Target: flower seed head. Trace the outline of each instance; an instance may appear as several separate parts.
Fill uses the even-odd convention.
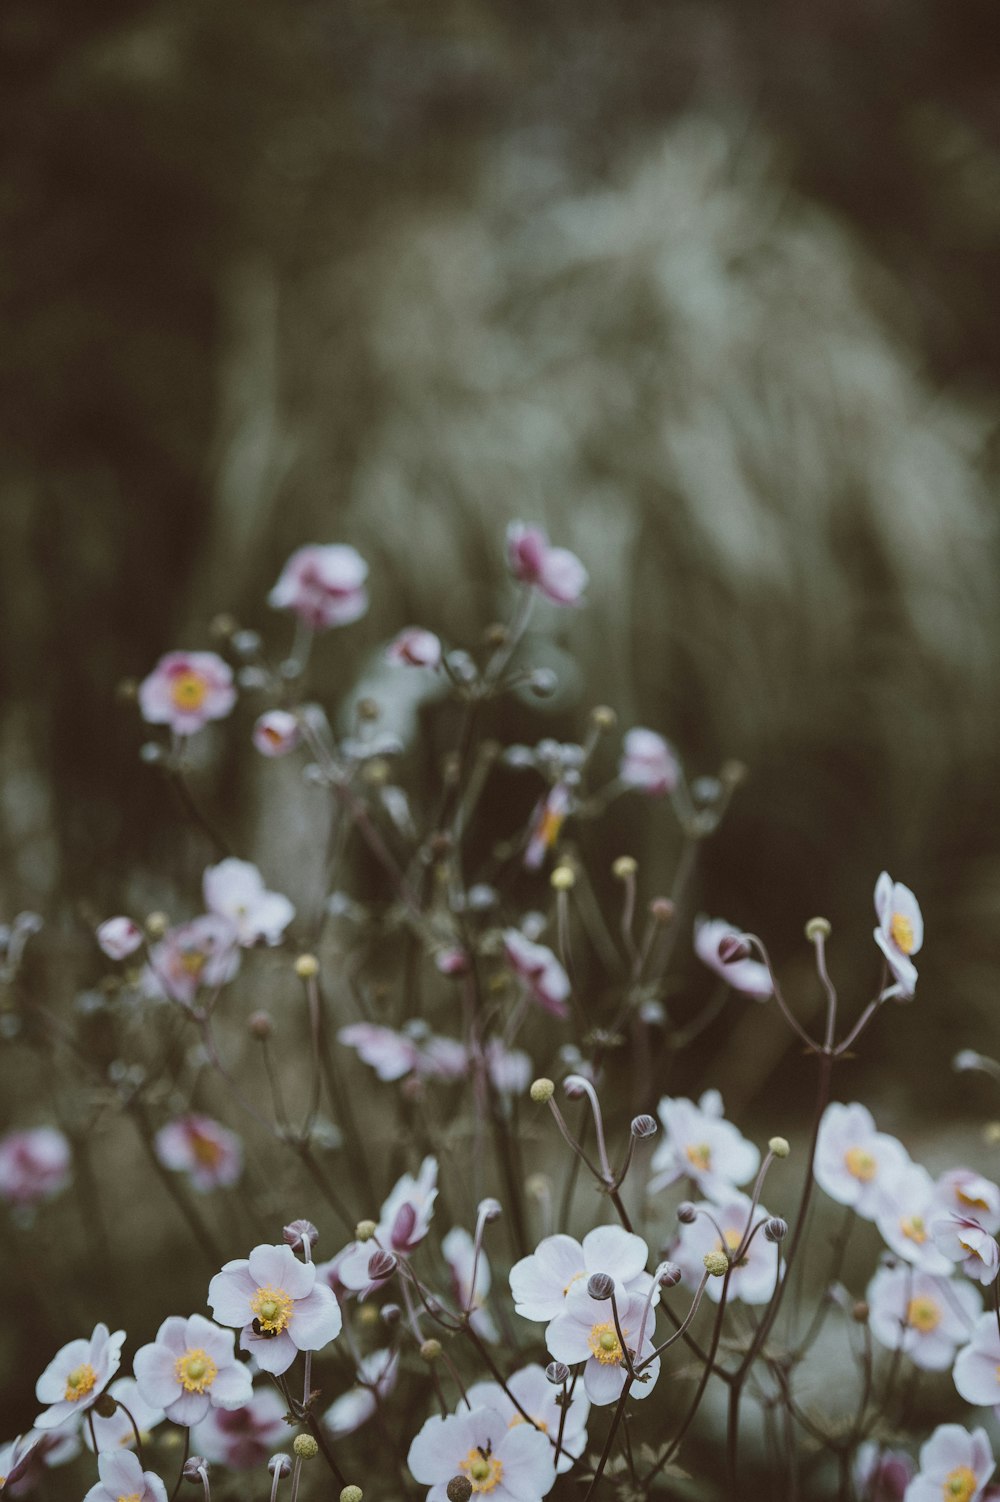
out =
[[[313,954],[302,954],[296,959],[294,967],[296,975],[302,980],[311,979],[319,973],[319,962]]]
[[[377,1223],[369,1218],[358,1222],[354,1234],[355,1240],[362,1243],[369,1241],[373,1238],[377,1229]]]
[[[983,1130],[983,1137],[987,1146],[997,1146],[1000,1142],[1000,1122],[992,1121],[994,1122],[987,1123]]]
[[[730,1266],[729,1259],[723,1251],[710,1251],[704,1255],[704,1265],[707,1271],[711,1276],[720,1277],[725,1275]]]
[[[624,855],[617,858],[612,865],[612,874],[617,880],[626,881],[635,875],[639,865],[633,856]]]
[[[746,778],[748,770],[744,762],[734,759],[730,759],[725,762],[720,770],[720,780],[728,787],[732,789],[740,785]]]
[[[788,1232],[788,1223],[780,1217],[775,1216],[768,1219],[765,1224],[763,1233],[766,1240],[772,1243],[778,1243],[784,1240]]]
[[[154,911],[147,915],[145,922],[145,927],[149,936],[154,939],[162,937],[166,932],[169,926],[169,917],[161,911]]]
[[[634,1118],[631,1124],[631,1134],[638,1139],[644,1139],[650,1137],[658,1131],[658,1125],[655,1118],[647,1114],[643,1114]]]
[[[805,934],[807,939],[814,943],[820,940],[825,940],[829,938],[832,930],[829,920],[820,916],[809,919],[805,926]]]
[[[340,1491],[340,1502],[362,1502],[363,1496],[363,1492],[361,1488],[356,1485],[347,1485]]]
[[[434,1338],[430,1338],[422,1342],[420,1349],[420,1354],[423,1360],[429,1364],[436,1362],[440,1357],[442,1353],[442,1347],[440,1341]]]
[[[554,1385],[562,1385],[570,1379],[570,1369],[565,1363],[558,1361],[552,1361],[545,1367],[545,1374],[548,1381]]]
[[[568,891],[574,887],[576,880],[576,874],[572,867],[566,864],[560,864],[553,869],[550,878],[550,885],[557,891]]]
[[[546,1103],[552,1098],[555,1088],[553,1081],[545,1077],[534,1080],[530,1088],[530,1096],[532,1101],[538,1104]]]
[[[319,1452],[319,1446],[312,1434],[300,1433],[295,1438],[292,1446],[294,1454],[302,1460],[313,1460]]]
[[[605,705],[598,705],[593,708],[590,713],[591,722],[598,730],[607,731],[614,729],[617,723],[617,715],[614,709]]]
[[[697,1212],[694,1205],[691,1202],[685,1201],[679,1204],[676,1211],[678,1221],[684,1224],[691,1224],[697,1219]]]
[[[596,1272],[589,1277],[587,1287],[588,1294],[593,1300],[602,1301],[610,1299],[614,1291],[614,1280],[609,1274],[602,1272]]]
[[[771,1154],[776,1158],[783,1159],[789,1156],[790,1150],[790,1145],[785,1137],[775,1136],[770,1139],[768,1143],[768,1148]]]
[[[449,1502],[469,1502],[473,1492],[472,1484],[467,1476],[461,1475],[455,1475],[447,1484],[446,1493]]]

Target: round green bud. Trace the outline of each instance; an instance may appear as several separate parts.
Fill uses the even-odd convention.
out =
[[[609,731],[615,728],[618,717],[614,709],[605,705],[598,705],[591,710],[590,717],[592,724],[601,731]]]
[[[369,1219],[360,1220],[355,1229],[355,1240],[363,1243],[372,1239],[376,1233],[377,1225],[373,1220]]]
[[[319,1452],[319,1446],[317,1441],[311,1434],[301,1433],[295,1437],[292,1448],[295,1455],[302,1460],[312,1460]]]
[[[533,1102],[539,1104],[547,1103],[553,1096],[555,1089],[553,1081],[543,1077],[534,1081],[530,1088],[530,1097]]]
[[[319,962],[313,954],[303,954],[296,959],[294,967],[296,975],[301,979],[305,980],[315,977],[319,971]]]
[[[729,1259],[723,1251],[712,1251],[704,1255],[704,1265],[707,1271],[711,1276],[720,1277],[726,1274],[730,1266]]]
[[[356,1485],[347,1485],[340,1491],[340,1502],[362,1502],[363,1492],[361,1488]]]
[[[146,931],[151,938],[157,939],[163,936],[169,927],[170,921],[168,916],[160,911],[155,911],[147,915],[145,922]]]
[[[94,1413],[101,1418],[106,1419],[113,1417],[118,1407],[116,1399],[109,1394],[105,1392],[98,1399],[94,1406]]]
[[[769,1152],[776,1158],[782,1159],[788,1157],[790,1152],[790,1144],[784,1137],[776,1136],[770,1139],[768,1143]]]
[[[567,891],[573,888],[576,882],[576,874],[571,866],[564,864],[560,864],[554,868],[550,876],[550,885],[557,891]]]
[[[617,858],[612,865],[612,873],[616,879],[624,881],[635,875],[639,865],[633,856],[624,855]]]
[[[805,934],[807,939],[814,943],[820,940],[825,940],[829,938],[832,930],[829,920],[820,916],[809,919],[805,926]]]
[[[430,1338],[422,1342],[420,1349],[420,1354],[423,1360],[429,1364],[438,1360],[442,1353],[442,1347],[440,1341],[434,1338]]]

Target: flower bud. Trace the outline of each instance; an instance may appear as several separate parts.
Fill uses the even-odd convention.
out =
[[[247,1020],[247,1028],[253,1038],[264,1043],[271,1037],[273,1030],[273,1021],[269,1013],[263,1010],[259,1010],[252,1013]]]
[[[768,1143],[769,1152],[776,1158],[783,1159],[789,1156],[790,1150],[790,1145],[785,1137],[775,1136],[770,1139]]]
[[[665,926],[673,920],[675,913],[675,905],[671,899],[660,896],[650,901],[649,912],[652,919],[661,926]]]
[[[554,1385],[561,1385],[567,1382],[570,1376],[570,1368],[564,1363],[560,1361],[552,1361],[545,1367],[545,1374],[548,1381]]]
[[[554,1084],[550,1079],[542,1077],[534,1081],[530,1088],[530,1097],[533,1102],[539,1104],[546,1103],[552,1098],[555,1088]]]
[[[363,1496],[363,1492],[361,1488],[356,1485],[347,1485],[340,1491],[340,1502],[362,1502]]]
[[[574,887],[576,880],[576,874],[572,867],[566,864],[560,864],[554,868],[550,876],[550,885],[557,891],[568,891]]]
[[[667,1261],[660,1266],[657,1273],[657,1280],[661,1288],[669,1289],[681,1282],[683,1276],[681,1268],[675,1263]]]
[[[207,1460],[197,1455],[192,1455],[183,1463],[182,1474],[186,1480],[197,1483],[201,1483],[203,1475],[207,1475],[210,1468]]]
[[[958,1052],[952,1060],[952,1068],[957,1072],[980,1069],[983,1064],[983,1057],[977,1052],[970,1049],[965,1049]]]
[[[374,1304],[369,1302],[365,1302],[358,1308],[357,1315],[359,1323],[363,1326],[370,1327],[379,1323],[380,1315],[379,1308]]]
[[[252,742],[257,751],[268,758],[276,758],[286,755],[297,747],[301,739],[301,726],[296,716],[285,710],[277,709],[263,713],[257,720],[252,731]]]
[[[614,709],[605,705],[599,705],[593,707],[590,713],[591,722],[598,730],[607,731],[614,729],[617,723],[617,715]]]
[[[312,1434],[300,1433],[294,1438],[292,1447],[294,1454],[302,1460],[313,1460],[319,1452],[319,1444]]]
[[[429,1364],[436,1362],[440,1357],[442,1353],[442,1347],[440,1341],[434,1338],[430,1338],[422,1342],[420,1349],[420,1355],[423,1360]]]
[[[724,1276],[730,1267],[729,1259],[723,1251],[710,1251],[704,1255],[704,1266],[709,1275],[717,1277]]]
[[[569,1075],[563,1082],[563,1090],[567,1099],[574,1100],[578,1100],[586,1093],[583,1081],[579,1075]]]
[[[311,979],[319,973],[319,962],[313,954],[302,954],[296,960],[294,966],[296,975],[302,980]]]
[[[859,1324],[867,1324],[870,1312],[869,1305],[864,1301],[858,1301],[853,1306],[851,1312],[851,1316],[854,1321]]]
[[[241,657],[253,657],[261,650],[262,640],[260,634],[256,631],[248,629],[234,631],[230,643],[233,649]]]
[[[473,1492],[472,1484],[467,1476],[457,1474],[450,1479],[446,1488],[446,1494],[449,1502],[469,1502]]]
[[[386,1303],[380,1309],[379,1314],[382,1321],[391,1328],[395,1326],[399,1321],[402,1315],[402,1311],[399,1305],[392,1303]]]
[[[283,1241],[295,1251],[301,1251],[307,1243],[310,1249],[316,1245],[319,1235],[317,1227],[307,1219],[301,1218],[290,1223],[283,1228]]]
[[[551,1197],[552,1189],[552,1181],[543,1173],[534,1173],[528,1177],[525,1183],[525,1188],[528,1195],[535,1199],[543,1200]]]
[[[659,1127],[654,1117],[647,1114],[641,1114],[633,1119],[630,1130],[634,1138],[643,1139],[650,1137],[656,1133]]]
[[[723,964],[733,964],[750,957],[752,953],[751,946],[741,935],[727,934],[720,941],[718,947],[718,957]]]
[[[602,1301],[610,1299],[614,1291],[614,1279],[608,1274],[604,1272],[596,1272],[589,1277],[587,1285],[588,1294],[593,1300]]]
[[[378,1247],[370,1256],[368,1267],[369,1277],[374,1281],[380,1281],[389,1277],[396,1270],[397,1262],[395,1256]]]
[[[805,936],[809,941],[814,943],[820,940],[825,940],[829,938],[832,930],[829,920],[820,916],[809,919],[805,926]]]
[[[355,1229],[354,1236],[355,1240],[362,1243],[369,1241],[373,1238],[377,1230],[377,1226],[376,1222],[370,1219],[365,1219],[358,1222]]]
[[[558,688],[558,677],[551,669],[542,667],[533,670],[528,679],[528,686],[530,690],[536,697],[543,698],[551,697]]]
[[[268,1471],[272,1476],[276,1475],[283,1478],[290,1474],[292,1468],[292,1464],[288,1454],[274,1454],[268,1461],[267,1466]]]
[[[486,1197],[479,1204],[477,1212],[486,1223],[492,1223],[501,1218],[503,1212],[500,1202],[494,1198]]]
[[[624,855],[617,858],[612,865],[612,873],[615,878],[621,881],[627,880],[635,875],[639,865],[633,856]]]
[[[157,939],[163,936],[169,927],[169,917],[161,911],[155,911],[147,915],[145,922],[146,931],[151,938]]]
[[[676,1213],[678,1221],[683,1224],[693,1224],[697,1217],[697,1212],[694,1205],[691,1202],[683,1201],[677,1207]]]
[[[766,1240],[772,1243],[778,1243],[784,1240],[788,1232],[788,1223],[780,1217],[775,1216],[768,1219],[765,1223],[763,1233]]]
[[[109,1419],[113,1417],[118,1407],[116,1399],[106,1392],[99,1397],[94,1405],[94,1413],[98,1416],[104,1419]]]

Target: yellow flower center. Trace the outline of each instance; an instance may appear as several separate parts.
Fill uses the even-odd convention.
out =
[[[279,1335],[287,1326],[292,1316],[293,1300],[285,1290],[268,1285],[259,1289],[252,1299],[250,1306],[262,1330],[270,1334]]]
[[[138,1493],[131,1493],[126,1496],[121,1494],[116,1500],[116,1502],[141,1502],[141,1495]]]
[[[75,1402],[86,1396],[94,1389],[97,1378],[96,1373],[90,1364],[84,1363],[73,1370],[67,1375],[64,1396],[64,1401]]]
[[[928,1238],[923,1218],[919,1216],[905,1217],[900,1221],[900,1229],[903,1236],[917,1244],[925,1244]]]
[[[209,1389],[217,1375],[217,1366],[202,1348],[190,1348],[175,1363],[175,1377],[187,1392],[203,1393]]]
[[[907,1307],[906,1320],[907,1325],[923,1334],[932,1333],[941,1322],[941,1311],[939,1305],[932,1299],[925,1295],[916,1297],[910,1300]]]
[[[524,1415],[516,1413],[509,1422],[508,1428],[510,1429],[528,1422]],[[531,1415],[531,1421],[536,1428],[545,1433],[549,1432],[547,1422]]]
[[[588,1337],[588,1344],[593,1355],[601,1365],[621,1364],[623,1353],[614,1324],[610,1323],[594,1324]],[[623,1329],[623,1335],[629,1332]]]
[[[912,921],[901,913],[897,912],[893,915],[890,925],[890,934],[895,944],[904,954],[909,955],[914,947],[914,931]]]
[[[868,1151],[859,1147],[852,1147],[844,1154],[844,1162],[848,1172],[862,1183],[869,1183],[875,1178],[878,1166],[877,1161]]]
[[[480,1448],[472,1448],[460,1463],[460,1469],[468,1478],[472,1486],[473,1493],[484,1493],[492,1491],[501,1480],[503,1473],[503,1464],[499,1459],[489,1454],[484,1454]]]
[[[202,704],[207,694],[207,681],[200,675],[190,670],[176,674],[171,684],[171,697],[176,708],[183,711],[197,710]]]
[[[220,1162],[224,1154],[222,1146],[213,1139],[201,1133],[195,1129],[190,1134],[189,1140],[194,1157],[198,1163],[207,1167],[216,1167]]]
[[[956,1196],[959,1202],[964,1205],[974,1209],[987,1210],[989,1207],[986,1199],[980,1196],[966,1194],[962,1189],[958,1189]]]
[[[193,976],[198,976],[204,968],[206,963],[206,955],[202,950],[194,948],[182,949],[178,952],[178,960],[181,967],[189,974]]]
[[[696,1171],[708,1172],[711,1167],[711,1148],[707,1143],[688,1146],[685,1151],[688,1160]]]
[[[542,814],[539,824],[537,837],[546,848],[550,848],[555,844],[565,819],[565,814],[546,809]]]
[[[563,1290],[564,1297],[568,1295],[570,1289],[580,1279],[585,1276],[585,1271],[581,1270],[573,1275]]]
[[[968,1466],[962,1466],[950,1472],[945,1480],[942,1490],[942,1496],[945,1502],[968,1502],[975,1494],[978,1488],[978,1481],[973,1471]]]

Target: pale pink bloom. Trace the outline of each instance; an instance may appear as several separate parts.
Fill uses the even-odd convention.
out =
[[[188,1113],[167,1124],[155,1136],[155,1148],[158,1159],[168,1170],[188,1173],[193,1188],[199,1192],[208,1192],[220,1187],[230,1187],[238,1181],[243,1167],[243,1151],[240,1137],[208,1116],[196,1113]]]
[[[731,988],[762,1001],[772,996],[773,987],[768,969],[762,962],[749,957],[727,963],[720,957],[719,946],[724,939],[742,938],[742,931],[722,919],[710,919],[700,916],[694,922],[694,949],[701,961],[723,978]]]
[[[234,1409],[248,1403],[252,1392],[252,1380],[249,1367],[236,1359],[233,1331],[222,1329],[197,1313],[187,1318],[169,1316],[160,1326],[155,1341],[140,1348],[135,1355],[133,1366],[141,1394],[147,1402],[161,1408],[171,1422],[189,1427],[204,1418],[211,1407]]]
[[[918,1367],[928,1370],[945,1370],[952,1366],[957,1348],[966,1342],[982,1307],[978,1294],[966,1283],[938,1277],[898,1265],[879,1269],[869,1284],[866,1299],[870,1309],[869,1324],[873,1337],[890,1350],[901,1349]]]
[[[292,553],[268,598],[273,607],[291,609],[308,626],[314,630],[349,624],[360,618],[368,609],[368,598],[365,586],[369,566],[353,547],[345,545],[307,545]]]
[[[395,1386],[400,1353],[387,1349],[380,1349],[363,1356],[358,1363],[358,1384],[333,1402],[323,1418],[324,1425],[335,1439],[354,1432],[370,1419]]]
[[[983,1229],[994,1234],[1000,1230],[1000,1187],[971,1170],[958,1168],[942,1174],[935,1183],[935,1203],[939,1210],[945,1214],[974,1218]]]
[[[297,747],[301,739],[301,726],[296,716],[285,710],[275,709],[261,714],[253,726],[252,741],[256,749],[265,757],[276,758],[288,754]]]
[[[236,1409],[213,1408],[191,1431],[191,1450],[212,1463],[220,1464],[236,1471],[245,1471],[264,1465],[272,1454],[293,1437],[284,1419],[288,1406],[272,1388],[263,1388],[253,1394],[249,1402]]]
[[[590,1401],[578,1384],[562,1419],[563,1410],[558,1401],[562,1389],[549,1382],[542,1365],[530,1364],[513,1373],[507,1380],[508,1393],[495,1381],[477,1382],[468,1389],[467,1396],[473,1409],[481,1406],[493,1409],[504,1418],[509,1428],[516,1428],[526,1422],[521,1409],[554,1441],[562,1425],[562,1445],[556,1468],[558,1475],[568,1471],[586,1448]]]
[[[121,1349],[126,1337],[124,1331],[109,1333],[107,1326],[99,1322],[89,1339],[81,1338],[71,1341],[62,1348],[48,1365],[36,1383],[35,1394],[38,1401],[49,1406],[36,1418],[34,1428],[49,1431],[70,1419],[77,1419],[97,1401],[118,1369],[121,1358]]]
[[[646,1294],[652,1282],[645,1270],[649,1255],[647,1243],[640,1237],[617,1226],[608,1225],[595,1228],[584,1236],[582,1243],[563,1233],[544,1238],[533,1253],[521,1259],[511,1269],[509,1279],[517,1313],[528,1320],[549,1321],[562,1313],[567,1296],[578,1287],[585,1288],[588,1278],[596,1273],[607,1273],[630,1294]]]
[[[757,1172],[760,1165],[760,1154],[757,1148],[740,1134],[734,1125],[723,1119],[721,1098],[714,1092],[703,1097],[697,1106],[687,1098],[662,1098],[657,1109],[665,1134],[650,1160],[653,1176],[648,1191],[655,1192],[685,1178],[692,1180],[700,1194],[712,1200],[728,1198],[735,1187],[747,1183]]]
[[[400,632],[386,650],[386,656],[392,662],[409,666],[435,668],[441,663],[442,649],[440,639],[433,633],[420,627],[409,627]]]
[[[822,1119],[816,1148],[815,1177],[821,1188],[838,1203],[851,1206],[863,1218],[874,1221],[886,1204],[886,1188],[909,1162],[905,1149],[897,1139],[877,1131],[871,1113],[861,1104],[830,1103]]]
[[[261,940],[272,946],[281,942],[284,932],[295,916],[294,906],[286,896],[266,890],[261,872],[251,863],[230,857],[206,869],[203,876],[203,893],[206,906],[210,913],[229,921],[235,930],[239,944],[248,947]]]
[[[209,721],[224,718],[231,712],[236,700],[232,671],[227,663],[215,653],[207,652],[184,653],[179,651],[166,654],[140,685],[138,693],[141,714],[148,723],[165,724],[178,736],[188,736],[202,729]]]
[[[523,1094],[528,1088],[534,1075],[534,1067],[528,1054],[520,1050],[506,1048],[500,1038],[492,1038],[486,1044],[483,1051],[490,1079],[495,1089],[503,1095]]]
[[[862,1502],[902,1502],[906,1488],[916,1471],[915,1463],[905,1451],[889,1450],[874,1441],[866,1441],[858,1447],[854,1465],[854,1487]]]
[[[571,795],[565,784],[559,783],[550,790],[534,811],[528,841],[523,859],[524,867],[529,870],[540,870],[548,852],[553,849],[558,839],[563,825],[572,805]]]
[[[515,579],[535,587],[550,600],[560,605],[575,605],[579,603],[588,582],[587,570],[577,556],[565,549],[552,547],[543,529],[515,521],[507,529],[507,549],[508,565]]]
[[[990,1311],[980,1315],[973,1328],[969,1342],[958,1354],[954,1364],[953,1375],[956,1388],[965,1401],[977,1406],[992,1406],[1000,1414],[1000,1333],[995,1312]]]
[[[489,1493],[490,1502],[536,1502],[547,1494],[556,1480],[551,1446],[545,1434],[525,1423],[509,1429],[503,1415],[491,1408],[482,1407],[443,1417],[436,1415],[427,1420],[410,1446],[406,1462],[416,1482],[430,1487],[426,1502],[447,1502],[447,1485],[458,1474],[470,1480],[475,1494]]]
[[[13,1441],[0,1447],[0,1494],[8,1490],[15,1492],[16,1483],[28,1477],[33,1465],[33,1452],[43,1436],[32,1431],[25,1435],[16,1437]]]
[[[951,1271],[951,1264],[935,1246],[931,1233],[931,1222],[940,1217],[941,1208],[935,1197],[935,1187],[927,1170],[916,1163],[906,1163],[895,1173],[885,1177],[880,1206],[875,1218],[879,1230],[887,1244],[896,1254],[923,1271],[948,1277]]]
[[[978,1502],[996,1467],[986,1431],[980,1427],[970,1434],[958,1424],[944,1424],[936,1428],[931,1437],[921,1448],[919,1472],[909,1484],[905,1493],[905,1502],[969,1502]]]
[[[508,965],[525,984],[536,1002],[544,1009],[561,1019],[569,1015],[567,1002],[570,992],[570,984],[567,974],[553,952],[545,946],[531,941],[517,929],[509,928],[503,932],[504,951]]]
[[[875,891],[875,906],[878,923],[873,935],[876,943],[882,951],[897,982],[900,993],[908,997],[914,994],[917,978],[917,972],[911,958],[922,947],[924,932],[922,916],[915,896],[909,888],[899,883],[894,883],[887,872],[883,871],[877,881]]]
[[[150,951],[148,973],[151,989],[185,1006],[191,1006],[202,987],[212,988],[219,987],[231,980],[239,968],[239,948],[237,931],[229,920],[214,914],[208,914],[168,930],[164,936]]]
[[[0,1448],[0,1477],[7,1476],[6,1486],[0,1479],[0,1495],[18,1498],[29,1495],[44,1485],[47,1470],[71,1463],[80,1455],[82,1447],[80,1438],[81,1424],[67,1424],[59,1428],[43,1432],[33,1429],[11,1446]],[[17,1462],[18,1470],[16,1478],[11,1477],[4,1455]]]
[[[491,1287],[491,1270],[485,1251],[481,1249],[478,1261],[475,1257],[475,1243],[470,1233],[464,1227],[454,1227],[442,1240],[442,1253],[450,1269],[452,1292],[459,1309],[472,1311],[471,1326],[482,1340],[493,1343],[499,1340],[499,1333],[492,1317],[484,1306]]]
[[[96,936],[99,947],[108,958],[117,961],[125,959],[137,950],[143,944],[143,934],[141,928],[131,919],[126,916],[117,916],[101,922],[96,931]]]
[[[379,1079],[389,1082],[401,1079],[412,1072],[423,1078],[457,1079],[466,1073],[467,1057],[464,1046],[458,1041],[426,1033],[416,1036],[371,1023],[357,1023],[341,1028],[337,1035],[339,1043],[355,1048],[361,1060],[374,1069]]]
[[[453,946],[438,951],[435,955],[435,965],[440,973],[449,977],[461,976],[469,973],[471,962],[466,950],[457,946]]]
[[[585,1282],[566,1296],[561,1312],[548,1324],[545,1334],[546,1346],[553,1359],[571,1365],[584,1361],[584,1388],[591,1402],[598,1407],[618,1401],[628,1376],[625,1356],[609,1301],[590,1298]],[[651,1356],[654,1349],[655,1312],[644,1294],[624,1294],[620,1288],[616,1293],[620,1328],[633,1366]],[[654,1358],[631,1386],[630,1397],[640,1399],[650,1394],[659,1374],[659,1358]]]
[[[652,796],[660,796],[672,792],[678,783],[680,772],[679,762],[673,747],[656,732],[642,727],[635,727],[627,732],[623,741],[623,748],[618,770],[619,781],[627,787],[643,791]]]
[[[82,1502],[167,1502],[167,1492],[164,1483],[155,1473],[143,1470],[138,1457],[130,1451],[120,1450],[116,1452],[104,1452],[97,1457],[100,1482],[88,1490]]]
[[[371,1256],[381,1250],[397,1257],[408,1257],[427,1235],[438,1191],[437,1186],[438,1165],[435,1158],[428,1156],[423,1160],[418,1175],[406,1174],[399,1179],[383,1205],[373,1240],[354,1244],[353,1249],[339,1262],[338,1275],[345,1288],[363,1294],[384,1282],[384,1278],[373,1280],[370,1273]]]
[[[251,1353],[262,1370],[279,1376],[291,1366],[299,1352],[322,1349],[340,1333],[342,1321],[339,1303],[327,1283],[317,1280],[316,1265],[299,1261],[287,1245],[260,1245],[253,1249],[248,1259],[232,1259],[210,1280],[208,1302],[216,1319],[223,1325],[241,1327],[240,1348]]]
[[[670,1255],[681,1269],[688,1287],[696,1289],[705,1273],[704,1259],[707,1254],[722,1251],[728,1255],[736,1251],[741,1244],[749,1224],[757,1228],[770,1218],[770,1212],[758,1205],[751,1214],[751,1199],[745,1195],[733,1193],[727,1201],[720,1203],[698,1202],[694,1208],[698,1212],[694,1221],[680,1226],[679,1237]],[[767,1303],[774,1294],[779,1266],[779,1247],[765,1237],[762,1230],[756,1230],[746,1252],[731,1270],[727,1299],[754,1305]],[[721,1300],[724,1278],[712,1276],[706,1286],[706,1293],[715,1303]]]
[[[952,1263],[958,1263],[967,1276],[975,1279],[985,1286],[993,1282],[1000,1271],[1000,1249],[995,1238],[976,1219],[966,1216],[951,1215],[933,1221],[930,1228],[935,1247]]]
[[[98,1452],[135,1446],[135,1435],[128,1413],[134,1419],[142,1440],[165,1419],[163,1410],[146,1402],[134,1377],[120,1377],[108,1387],[107,1394],[122,1404],[110,1417],[104,1418],[95,1411],[87,1422],[81,1425],[82,1438],[87,1448],[92,1450],[91,1420]]]
[[[0,1199],[10,1204],[24,1206],[34,1205],[50,1200],[66,1188],[70,1180],[72,1157],[71,1146],[63,1133],[51,1126],[10,1132],[0,1139]]]

